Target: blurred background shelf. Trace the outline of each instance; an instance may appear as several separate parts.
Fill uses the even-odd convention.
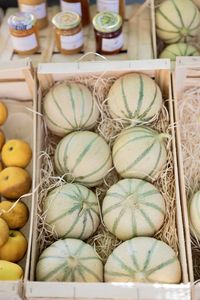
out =
[[[126,18],[123,26],[124,40],[124,46],[120,54],[107,56],[105,57],[110,60],[129,60],[148,59],[155,58],[156,51],[153,45],[154,34],[154,29],[152,17],[152,6],[153,1],[148,0],[137,3],[133,3],[133,1],[128,1],[126,8]],[[31,56],[32,61],[35,67],[38,63],[45,62],[71,62],[79,60],[96,60],[103,59],[94,54],[96,51],[95,38],[92,24],[84,28],[84,47],[83,52],[75,55],[63,55],[59,53],[55,45],[55,40],[53,27],[51,23],[52,18],[60,9],[59,5],[48,6],[49,26],[46,28],[40,31],[39,36],[41,48],[37,53]],[[9,61],[22,59],[23,57],[16,54],[13,49],[8,27],[7,22],[9,16],[19,10],[15,7],[7,8],[0,30],[0,61]],[[92,3],[90,7],[91,19],[96,13],[96,5]],[[1,6],[5,7],[6,3],[16,2],[14,1],[1,1]],[[58,1],[48,1],[48,3],[58,3]],[[85,56],[83,55],[89,52],[89,55]]]

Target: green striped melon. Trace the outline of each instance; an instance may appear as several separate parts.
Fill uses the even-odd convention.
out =
[[[175,43],[177,44],[173,44],[169,45],[160,53],[159,58],[168,58],[172,60],[173,61],[175,61],[177,56],[197,56],[200,54],[198,50],[193,46],[185,43]]]
[[[197,191],[193,196],[190,201],[189,204],[189,213],[190,227],[191,231],[195,237],[196,236],[200,241],[200,191]]]
[[[36,280],[39,281],[82,282],[99,282],[103,281],[103,265],[92,246],[89,245],[80,240],[76,239],[66,239],[62,240],[59,240],[55,242],[43,251],[39,258],[36,268]]]
[[[87,131],[83,131],[81,132],[74,132],[70,134],[63,138],[57,146],[55,154],[55,163],[56,169],[59,174],[63,176],[64,175],[67,180],[74,181],[81,183],[87,186],[93,186],[97,185],[102,182],[103,179],[110,169],[112,165],[111,152],[109,147],[105,140],[99,135],[93,132]]]
[[[190,0],[164,0],[161,4],[156,10],[156,30],[158,37],[168,44],[180,42],[185,41],[190,37],[194,36],[198,33],[200,25],[200,14],[198,9],[196,5]]]
[[[106,282],[138,282],[161,283],[179,283],[181,279],[181,270],[180,263],[173,249],[165,243],[154,238],[146,237],[137,237],[124,242],[117,247],[111,254],[108,259],[105,265],[104,277]]]
[[[91,236],[96,230],[99,224],[100,220],[99,215],[99,211],[97,199],[95,194],[87,188],[79,184],[65,184],[61,186],[56,188],[50,192],[44,202],[45,222],[49,225],[53,227],[57,236],[61,238],[78,238],[84,240]]]
[[[153,181],[155,180],[166,163],[167,157],[165,139],[169,135],[162,133],[160,133],[148,127],[140,126],[123,130],[117,138],[114,143],[112,152],[113,162],[116,169],[119,174],[124,178],[139,178],[148,180]]]
[[[127,74],[123,76],[116,80],[109,91],[108,98],[108,105],[109,111],[112,117],[116,119],[119,118],[123,121],[128,123],[136,124],[148,121],[154,117],[160,110],[162,106],[162,95],[159,87],[153,79],[146,75],[137,73],[133,73],[131,74]]]
[[[153,236],[159,229],[163,223],[165,214],[165,203],[163,198],[159,191],[154,186],[148,182],[140,179],[123,179],[111,187],[108,191],[103,201],[102,212],[104,223],[110,232],[122,240],[126,240],[138,236]]]
[[[90,91],[87,87],[82,84],[78,83],[70,83],[64,82],[59,84],[52,87],[49,91],[44,98],[43,108],[45,120],[48,128],[55,134],[59,136],[63,136],[75,130],[82,130],[89,129],[95,126],[96,123],[99,116],[99,111]]]

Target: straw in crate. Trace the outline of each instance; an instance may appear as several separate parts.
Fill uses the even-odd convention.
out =
[[[184,215],[184,220],[186,239],[190,280],[192,281],[200,279],[199,264],[200,253],[199,232],[199,192],[200,188],[199,165],[199,117],[200,113],[199,106],[200,91],[199,84],[199,75],[200,61],[198,57],[192,58],[186,57],[184,58],[178,58],[176,65],[176,71],[174,75],[174,88],[176,100],[175,105],[175,109],[177,124],[177,138],[179,165],[181,183],[182,203]]]

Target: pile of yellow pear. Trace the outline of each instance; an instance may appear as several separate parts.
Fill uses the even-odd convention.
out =
[[[25,236],[19,230],[27,223],[29,216],[29,210],[25,203],[16,200],[25,194],[28,193],[31,187],[32,180],[29,174],[25,169],[31,161],[32,155],[32,151],[28,143],[19,139],[14,139],[6,141],[3,130],[0,129],[0,150],[1,154],[0,169],[0,196],[4,198],[4,200],[0,202],[0,280],[15,280],[23,278],[23,269],[17,263],[23,258],[26,253],[28,244]],[[6,105],[0,101],[0,126],[6,122],[8,115],[8,111]]]
[[[0,280],[15,280],[23,278],[23,269],[17,263],[23,258],[26,253],[28,244],[26,238],[23,233],[19,231],[26,223],[29,217],[29,211],[27,207],[23,202],[19,202],[14,205],[14,202],[8,201],[2,201],[0,204],[0,257]]]

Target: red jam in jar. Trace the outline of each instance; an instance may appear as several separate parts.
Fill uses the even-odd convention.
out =
[[[123,42],[124,42],[122,30],[122,20],[121,16],[113,12],[101,12],[96,15],[93,19],[93,24],[95,33],[96,43],[96,52],[102,54],[116,54],[120,52],[123,47]]]

